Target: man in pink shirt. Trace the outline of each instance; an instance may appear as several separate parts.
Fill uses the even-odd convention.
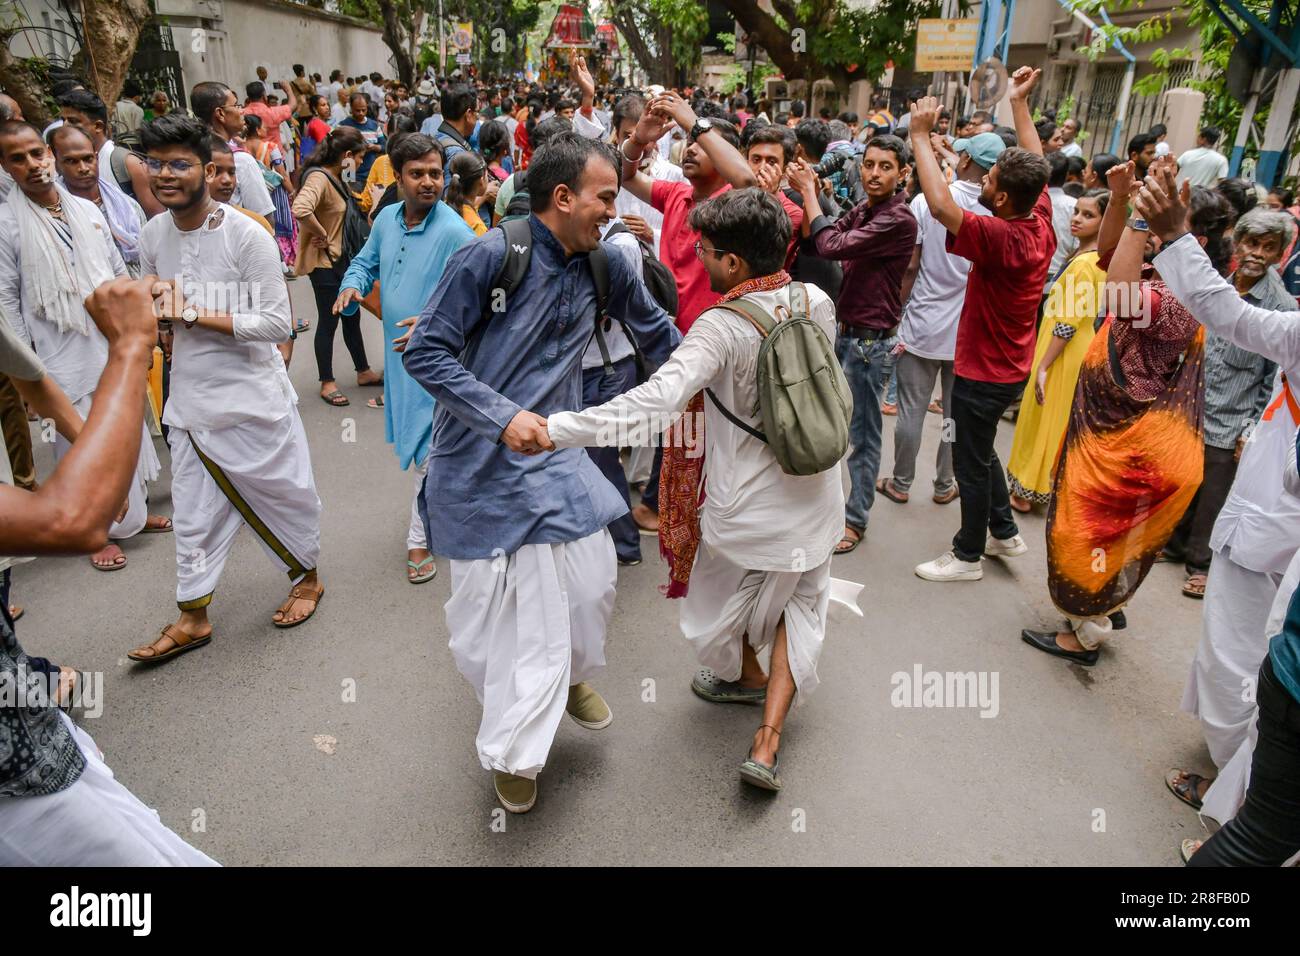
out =
[[[284,150],[280,134],[280,124],[294,116],[298,106],[298,101],[292,86],[283,80],[278,85],[286,93],[286,102],[282,105],[271,107],[265,101],[265,85],[258,80],[246,85],[247,104],[244,109],[244,113],[258,116],[262,120],[264,138],[284,155]]]

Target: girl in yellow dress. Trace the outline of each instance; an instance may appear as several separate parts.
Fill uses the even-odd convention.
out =
[[[1054,465],[1068,422],[1081,364],[1095,333],[1094,322],[1101,309],[1106,272],[1098,266],[1097,242],[1103,216],[1111,194],[1106,189],[1092,189],[1079,198],[1070,225],[1071,234],[1079,240],[1079,249],[1051,287],[1038,333],[1032,376],[1022,399],[1007,470],[1012,507],[1027,513],[1034,503],[1046,504],[1050,500]]]

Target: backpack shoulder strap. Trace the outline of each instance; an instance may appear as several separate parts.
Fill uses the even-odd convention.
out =
[[[498,227],[502,230],[505,240],[505,256],[489,290],[488,300],[485,304],[483,314],[485,320],[491,317],[493,303],[499,289],[503,298],[507,299],[520,284],[527,273],[531,257],[532,237],[530,228],[526,219],[502,221]]]
[[[612,237],[620,234],[630,232],[630,231],[624,222],[620,220],[611,225],[603,238],[607,240]]]
[[[126,159],[129,152],[125,147],[115,146],[110,155],[110,166],[114,180],[127,191],[129,195],[134,195],[133,185]]]
[[[711,307],[732,312],[741,316],[751,323],[759,333],[761,338],[765,338],[772,332],[776,325],[775,320],[756,304],[742,297],[726,303],[720,303]]]
[[[764,433],[744,422],[728,409],[717,397],[711,388],[706,387],[704,391],[725,418],[737,427],[766,444],[768,440]]]
[[[596,248],[589,254],[588,259],[595,287],[597,314],[597,322],[605,321],[610,287],[609,263],[606,250],[602,244],[598,243]]]

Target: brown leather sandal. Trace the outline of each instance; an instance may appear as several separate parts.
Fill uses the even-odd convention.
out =
[[[318,581],[314,586],[302,583],[292,586],[289,595],[276,612],[282,615],[288,614],[295,600],[307,600],[312,602],[312,609],[305,617],[292,621],[276,621],[273,616],[272,623],[278,628],[291,628],[306,622],[314,615],[324,592],[323,586]]]
[[[162,628],[159,637],[151,643],[134,649],[128,652],[127,657],[135,662],[146,663],[159,663],[208,643],[211,639],[211,633],[201,637],[192,637],[174,625],[169,624]]]

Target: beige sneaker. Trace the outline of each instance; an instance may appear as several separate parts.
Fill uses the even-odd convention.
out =
[[[603,698],[586,681],[570,686],[566,711],[575,722],[586,729],[597,730],[607,727],[612,721],[612,712]]]
[[[537,783],[535,779],[531,779],[494,770],[494,789],[501,805],[510,813],[520,814],[528,812],[535,805],[537,797]]]

